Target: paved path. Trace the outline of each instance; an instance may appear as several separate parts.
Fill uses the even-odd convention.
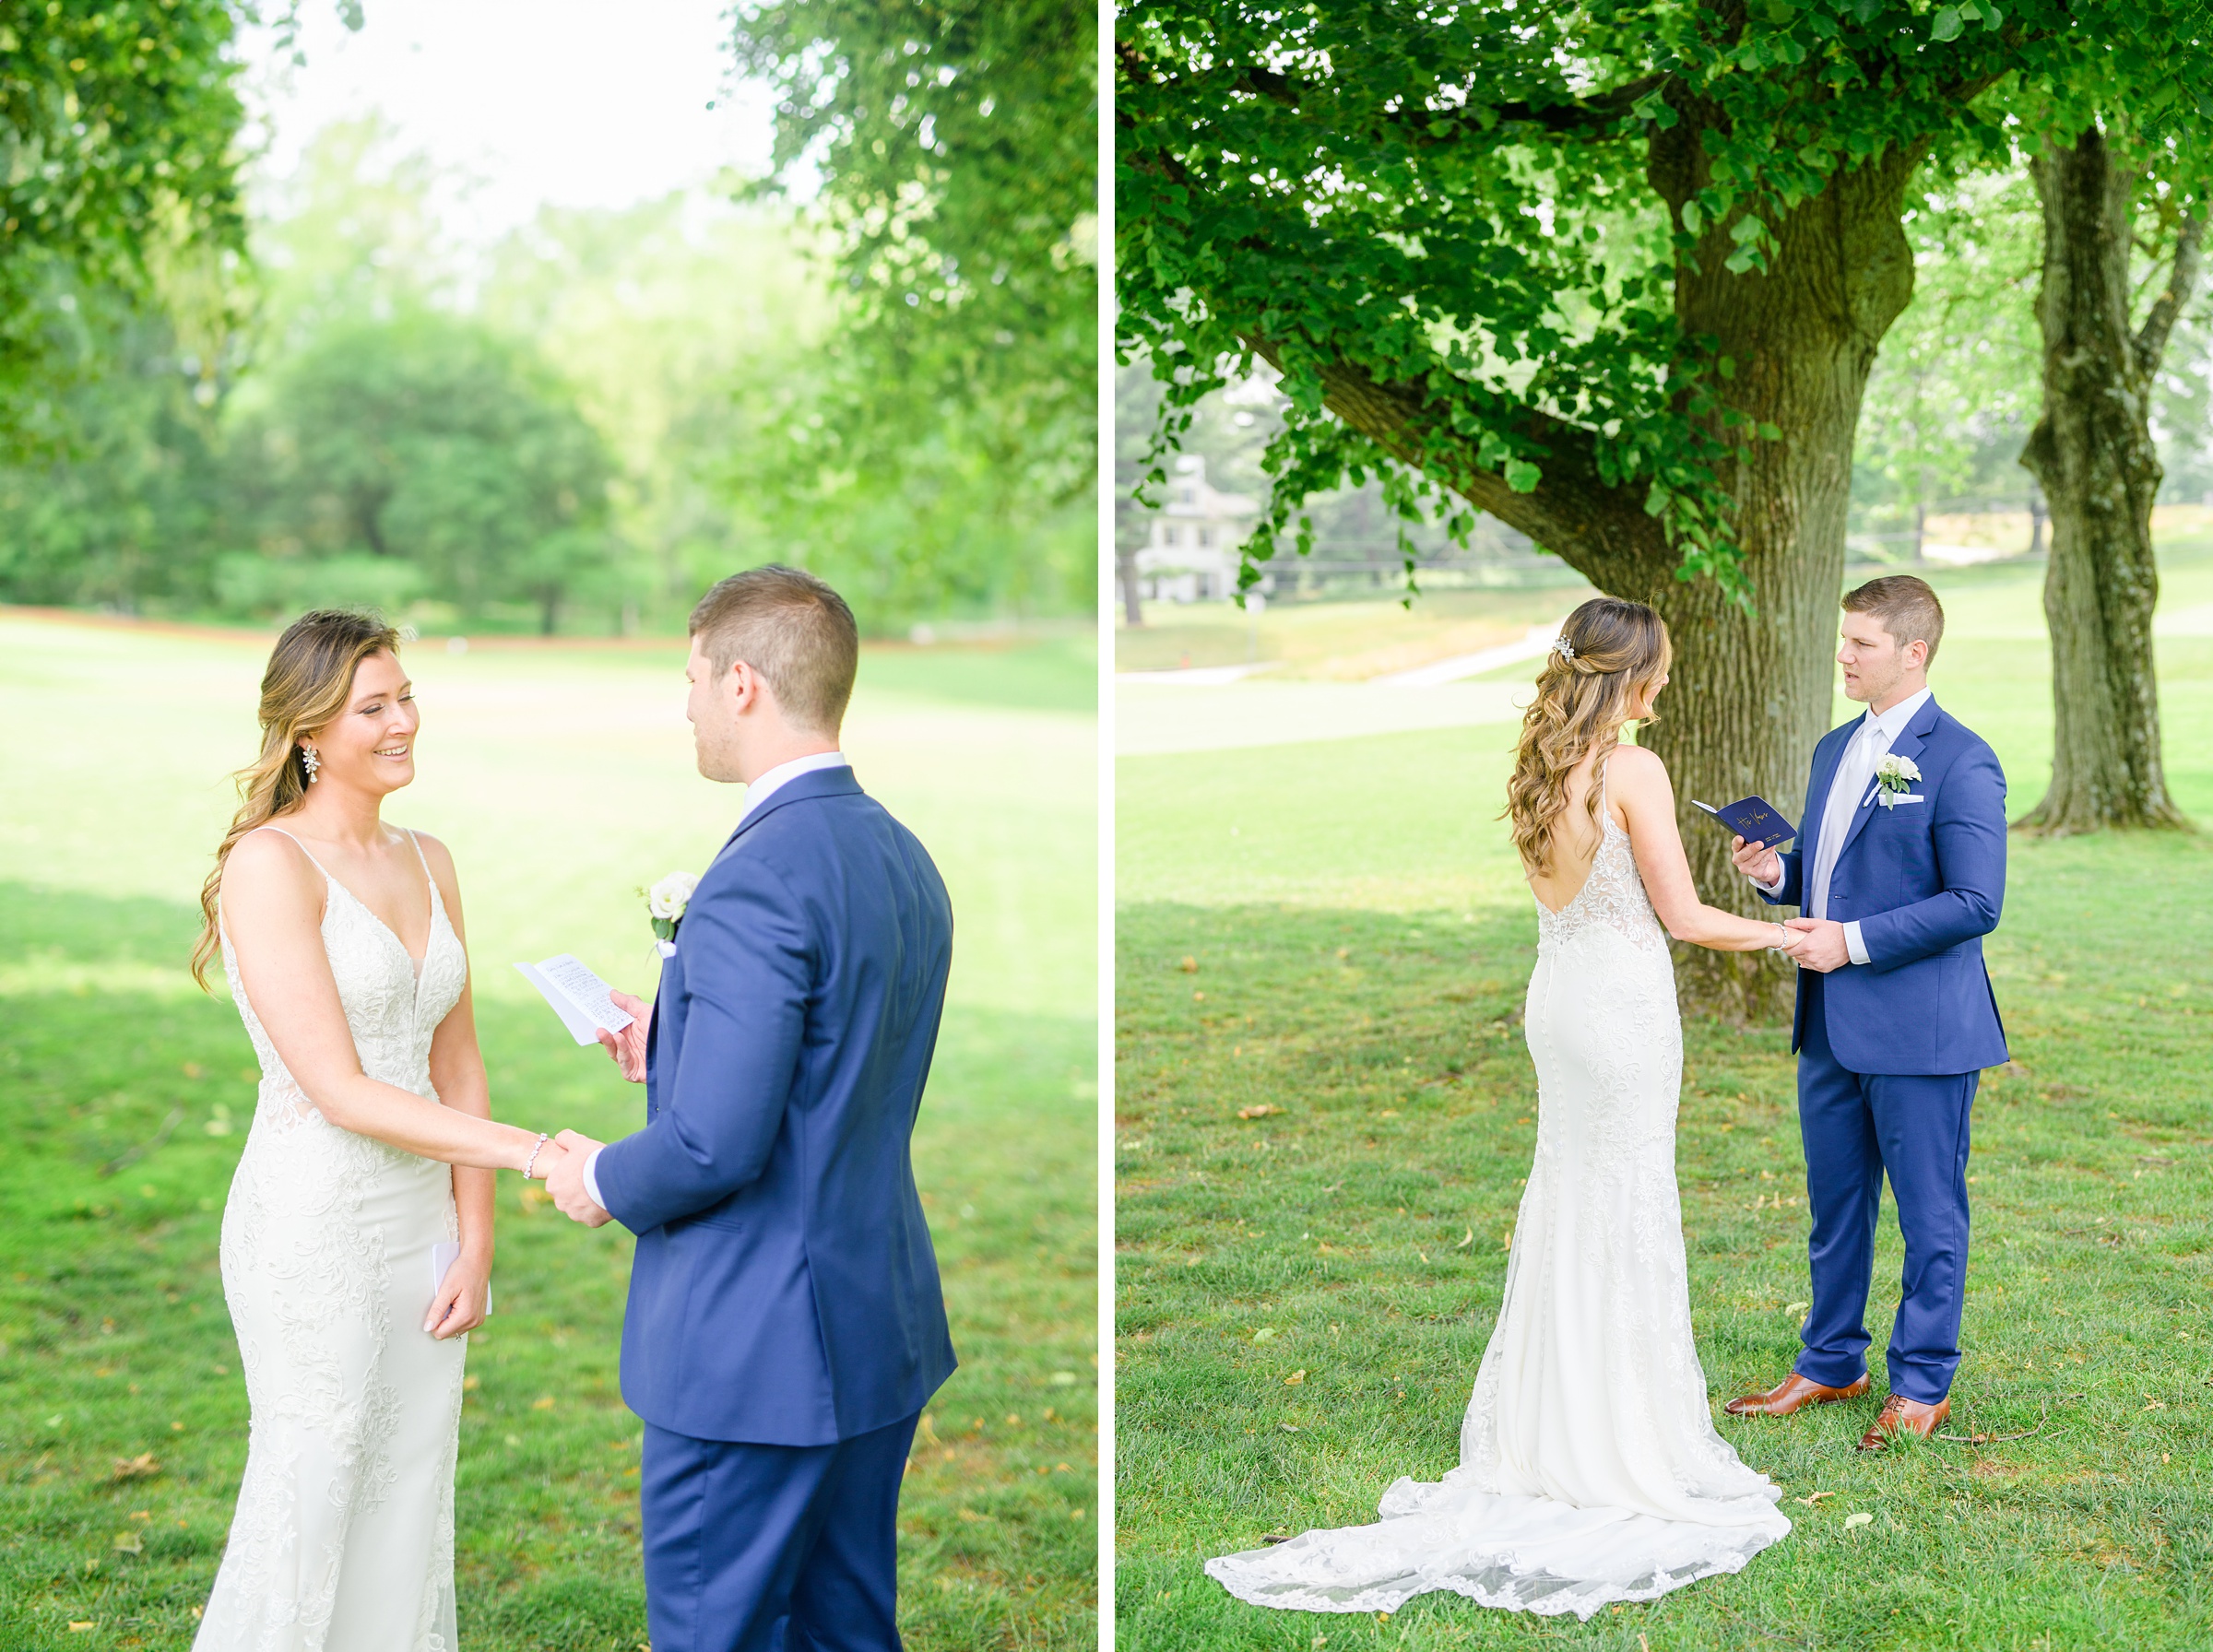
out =
[[[1528,682],[1458,682],[1426,688],[1353,683],[1250,680],[1210,685],[1133,680],[1125,676],[1115,680],[1116,749],[1118,755],[1190,752],[1352,738],[1394,732],[1519,722],[1532,687]]]

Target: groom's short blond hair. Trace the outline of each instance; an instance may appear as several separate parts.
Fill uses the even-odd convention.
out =
[[[804,571],[772,563],[730,576],[715,584],[692,609],[688,628],[719,678],[741,660],[767,682],[784,716],[795,729],[821,738],[835,738],[854,685],[858,664],[858,627],[849,607],[827,583]]]
[[[1916,639],[1926,643],[1927,661],[1933,664],[1944,631],[1944,613],[1935,592],[1923,581],[1912,575],[1891,575],[1873,579],[1845,595],[1841,604],[1843,611],[1866,614],[1877,620],[1902,649]]]

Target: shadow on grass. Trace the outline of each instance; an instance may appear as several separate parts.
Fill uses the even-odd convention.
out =
[[[1424,1596],[1389,1622],[1272,1613],[1235,1602],[1201,1574],[1200,1561],[1277,1532],[1373,1520],[1377,1497],[1400,1474],[1432,1480],[1457,1461],[1460,1418],[1497,1306],[1511,1223],[1534,1144],[1534,1080],[1519,1021],[1536,930],[1528,907],[1413,914],[1271,906],[1129,905],[1118,917],[1118,1619],[1126,1645],[1211,1648],[1409,1646],[1672,1647],[2213,1645],[2200,1579],[2209,1552],[2203,1401],[2213,1232],[2197,1192],[2213,1160],[2202,1116],[2207,1042],[2188,1001],[2150,1001],[2136,978],[2173,970],[2176,954],[2127,946],[2155,911],[2099,935],[2076,921],[2075,885],[2110,848],[2052,858],[2007,944],[2129,1006],[2125,1023],[2043,984],[2000,990],[2016,1030],[2017,1067],[1987,1077],[1977,1108],[1976,1229],[1956,1414],[1964,1431],[2031,1435],[1984,1448],[1943,1442],[1869,1461],[1851,1450],[1882,1392],[1782,1422],[1722,1425],[1746,1459],[1780,1482],[1798,1530],[1743,1573],[1579,1624],[1488,1612],[1448,1595]],[[1788,1368],[1805,1289],[1804,1175],[1785,1034],[1688,1025],[1677,1162],[1699,1352],[1716,1401]],[[1895,1306],[1900,1254],[1886,1207],[1868,1322],[1879,1354]]]
[[[179,985],[195,914],[181,905],[0,886],[1,1085],[8,1100],[9,1151],[0,1155],[0,1646],[186,1647],[222,1548],[244,1454],[246,1405],[217,1268],[220,1207],[254,1109],[254,1057],[232,1008]],[[958,1011],[950,1015],[916,1144],[917,1167],[942,1259],[962,1368],[934,1401],[902,1500],[902,1630],[916,1648],[1093,1644],[1095,1415],[1092,1028],[1083,1021]],[[497,1315],[472,1338],[457,1484],[462,1633],[474,1648],[630,1648],[645,1637],[636,1553],[636,1419],[621,1404],[616,1357],[632,1242],[618,1226],[587,1232],[559,1219],[538,1191],[501,1178]],[[612,1137],[638,1127],[643,1101],[595,1052],[570,1045],[540,1007],[493,1001],[478,1006],[497,1111]]]

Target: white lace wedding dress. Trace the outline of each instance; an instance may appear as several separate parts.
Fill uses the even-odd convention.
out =
[[[1462,1422],[1460,1465],[1436,1485],[1402,1478],[1382,1497],[1376,1525],[1309,1532],[1278,1546],[1213,1559],[1205,1569],[1238,1598],[1260,1605],[1324,1611],[1390,1611],[1418,1593],[1449,1589],[1492,1607],[1587,1618],[1610,1602],[1651,1599],[1710,1574],[1734,1572],[1792,1528],[1776,1506],[1780,1489],[1741,1462],[1712,1427],[1704,1376],[1694,1349],[1673,1145],[1683,1056],[1670,955],[1623,831],[1602,808],[1603,842],[1585,886],[1556,915],[1539,903],[1539,952],[1527,996],[1526,1033],[1539,1080],[1538,1145],[1512,1239],[1502,1304]]]
[[[222,946],[229,983],[263,1070],[255,1115],[225,1208],[220,1255],[226,1301],[237,1333],[251,1410],[249,1452],[230,1538],[194,1652],[456,1652],[453,1483],[467,1339],[435,1339],[421,1328],[432,1298],[431,1245],[458,1237],[450,1168],[325,1123],[290,1075],[247,999],[227,934]],[[428,1097],[431,1038],[465,987],[467,960],[431,879],[432,935],[419,967],[395,934],[329,873],[321,934],[364,1072]]]

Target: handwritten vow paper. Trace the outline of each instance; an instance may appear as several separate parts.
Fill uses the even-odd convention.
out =
[[[533,964],[518,962],[514,966],[542,994],[579,1045],[594,1044],[600,1030],[618,1032],[632,1024],[633,1018],[612,1004],[609,984],[572,955],[561,954]]]

